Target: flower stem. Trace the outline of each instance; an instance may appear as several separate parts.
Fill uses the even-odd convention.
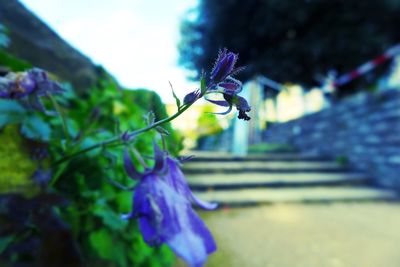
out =
[[[52,165],[53,167],[58,165],[71,159],[88,152],[98,148],[104,148],[110,146],[117,146],[124,145],[124,143],[119,136],[117,136],[112,138],[85,148],[76,152],[67,155],[56,161]],[[169,122],[173,120],[179,116],[190,107],[193,103],[185,105],[178,110],[175,114],[171,116],[158,121],[141,129],[136,130],[129,133],[128,135],[130,138],[135,137],[165,123]]]
[[[68,127],[66,120],[65,115],[62,109],[55,99],[51,94],[47,94],[53,106],[57,112],[58,116],[59,116],[61,121],[64,134],[67,141],[67,145],[71,142],[70,137]]]

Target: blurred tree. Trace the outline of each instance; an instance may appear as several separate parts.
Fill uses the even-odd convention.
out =
[[[326,75],[329,70],[336,70],[340,75],[380,54],[386,49],[400,40],[400,32],[397,27],[400,22],[400,1],[392,0],[377,1],[373,0],[333,0],[329,1],[321,0],[299,0],[291,1],[269,0],[231,0],[223,1],[201,0],[197,10],[191,10],[187,15],[181,26],[182,37],[179,47],[181,54],[180,63],[185,67],[196,72],[197,77],[202,70],[210,69],[213,63],[214,55],[223,47],[240,54],[239,64],[248,66],[246,71],[242,73],[240,78],[245,81],[258,74],[263,74],[277,81],[299,83],[307,87],[318,85],[318,77]],[[353,89],[361,85],[359,80],[355,83],[351,83],[347,89]],[[378,76],[379,70],[370,75],[370,80]]]
[[[214,135],[221,133],[223,130],[222,126],[220,124],[219,120],[215,114],[212,112],[215,112],[214,107],[209,105],[205,105],[202,110],[201,114],[198,119],[197,124],[198,126],[196,131],[199,137],[205,136]]]

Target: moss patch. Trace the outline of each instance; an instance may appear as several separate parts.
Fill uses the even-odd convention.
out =
[[[32,188],[33,184],[30,178],[36,168],[36,164],[31,159],[27,148],[23,139],[19,134],[17,126],[13,125],[7,125],[0,133],[0,144],[1,142],[0,151],[0,193],[20,192],[24,191],[28,188]]]

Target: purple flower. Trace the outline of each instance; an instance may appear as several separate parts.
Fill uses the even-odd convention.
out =
[[[223,94],[225,100],[214,100],[206,98],[206,100],[214,104],[225,107],[229,107],[228,108],[225,112],[218,113],[214,113],[217,114],[224,115],[230,113],[232,109],[234,105],[239,112],[238,117],[238,119],[242,119],[247,121],[251,119],[247,114],[247,113],[251,111],[251,107],[249,105],[246,99],[240,96],[236,95]]]
[[[62,93],[63,89],[55,82],[49,79],[46,72],[38,68],[34,68],[26,72],[18,73],[10,73],[0,79],[0,97],[3,98],[15,99],[19,99],[23,98],[32,94],[39,96],[43,96],[47,94],[53,94]]]
[[[136,187],[133,198],[133,208],[130,214],[122,216],[125,218],[138,218],[140,230],[146,243],[153,246],[165,243],[179,256],[185,260],[191,266],[203,266],[207,259],[208,254],[213,253],[216,249],[216,244],[209,230],[192,208],[192,202],[206,209],[215,209],[217,205],[202,201],[196,198],[191,191],[179,167],[179,162],[162,151],[155,144],[155,166],[151,169],[146,169],[143,173],[139,173],[134,167],[132,162],[127,153],[124,156],[124,162],[125,168],[129,176],[135,179],[140,179]]]
[[[168,155],[166,157],[166,161],[168,172],[164,177],[164,179],[170,186],[174,188],[174,190],[180,194],[185,195],[188,200],[193,203],[204,209],[211,210],[217,208],[217,203],[211,203],[205,202],[197,198],[191,191],[182,172],[180,168],[180,162],[173,158]]]
[[[234,74],[243,69],[244,68],[233,68],[238,58],[238,55],[227,51],[227,49],[223,49],[219,54],[217,60],[213,69],[210,76],[209,92],[222,93],[224,100],[213,100],[206,98],[206,100],[214,104],[221,106],[228,107],[228,109],[224,112],[214,114],[218,114],[223,115],[230,113],[234,105],[239,112],[238,118],[245,120],[250,120],[250,118],[247,114],[251,109],[247,101],[242,97],[237,95],[242,91],[242,83],[238,80],[232,77]]]
[[[42,111],[46,110],[41,102],[39,97],[48,95],[49,94],[56,94],[64,92],[64,91],[59,84],[49,79],[47,73],[41,69],[35,68],[25,72],[17,73],[10,72],[5,76],[0,78],[0,98],[9,99],[13,99],[20,100],[25,106]]]
[[[227,78],[235,73],[241,69],[235,69],[234,66],[238,58],[238,55],[231,52],[228,52],[226,48],[224,48],[221,52],[220,50],[218,57],[212,70],[210,76],[210,80],[215,84],[222,82]]]
[[[34,90],[35,86],[34,82],[28,75],[20,73],[9,73],[4,77],[0,77],[0,98],[19,99],[24,97],[29,94]]]
[[[51,170],[45,170],[40,167],[40,168],[37,169],[31,177],[31,178],[34,182],[42,187],[45,187],[50,181],[52,177],[52,173]]]

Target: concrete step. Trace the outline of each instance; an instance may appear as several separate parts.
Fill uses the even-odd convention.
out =
[[[366,183],[370,180],[363,173],[351,173],[347,172],[341,173],[311,173],[305,172],[303,173],[253,173],[229,174],[196,174],[186,175],[188,182],[192,189],[199,190],[208,190],[209,188],[218,189],[229,189],[257,187],[263,186],[272,188],[281,187],[296,187],[313,186],[328,185],[357,184]]]
[[[187,156],[194,155],[194,158],[189,162],[224,162],[231,161],[235,162],[240,161],[263,161],[300,161],[328,161],[329,159],[318,157],[314,155],[301,154],[297,153],[286,152],[280,153],[280,152],[264,154],[250,154],[246,156],[236,156],[223,152],[198,151],[193,151],[186,153],[182,156]]]
[[[265,188],[259,189],[224,190],[201,192],[194,192],[196,196],[203,200],[218,203],[222,205],[239,206],[244,205],[267,204],[281,203],[298,202],[305,202],[307,203],[351,201],[397,201],[398,199],[397,195],[391,191],[374,189],[363,187],[314,187],[310,188],[294,188],[272,189]]]
[[[195,162],[189,162],[183,165],[184,172],[188,174],[203,173],[227,173],[250,172],[342,172],[346,169],[335,162],[329,161],[295,161],[291,162],[281,161],[241,161],[237,162],[229,161],[225,162],[213,161],[208,162],[200,161]]]

